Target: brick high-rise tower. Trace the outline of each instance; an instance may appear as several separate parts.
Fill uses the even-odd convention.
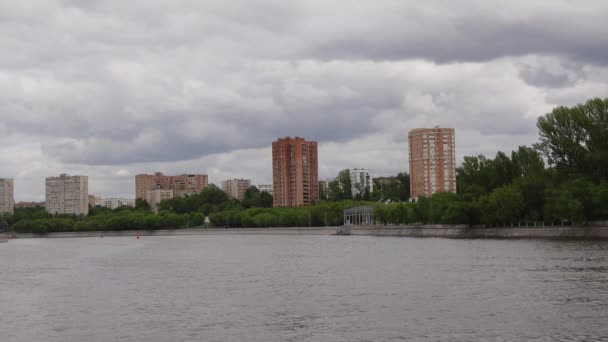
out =
[[[455,132],[453,128],[441,128],[437,127],[429,129],[423,128],[414,129],[409,132],[409,154],[410,176],[410,197],[415,199],[421,196],[430,196],[437,192],[456,192],[455,136]]]
[[[310,205],[318,201],[319,197],[318,166],[318,142],[310,141],[297,137],[293,138],[287,137],[278,140],[272,143],[273,173],[273,207],[293,207]]]

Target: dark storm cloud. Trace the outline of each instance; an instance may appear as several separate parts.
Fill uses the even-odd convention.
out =
[[[419,58],[444,63],[454,62],[485,61],[508,56],[514,57],[532,54],[553,55],[583,62],[605,65],[608,61],[608,26],[605,20],[608,15],[608,7],[604,1],[588,1],[584,6],[578,2],[551,1],[509,2],[492,2],[453,1],[449,2],[429,1],[425,10],[413,9],[410,1],[374,12],[381,15],[381,19],[370,17],[358,23],[347,22],[346,28],[319,40],[306,52],[313,57],[331,59],[358,59],[397,60]]]
[[[520,68],[520,75],[524,81],[531,85],[538,87],[552,88],[561,87],[567,86],[571,81],[567,74],[554,74],[543,68],[533,68],[523,64]]]

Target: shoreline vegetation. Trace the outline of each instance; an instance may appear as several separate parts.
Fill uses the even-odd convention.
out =
[[[272,208],[272,197],[251,187],[242,201],[230,200],[222,190],[211,184],[199,194],[163,201],[158,214],[151,213],[146,202],[138,199],[135,208],[123,207],[113,210],[100,207],[91,207],[88,216],[51,216],[41,207],[15,209],[15,215],[0,217],[0,226],[8,227],[8,231],[19,233],[34,233],[103,231],[176,229],[206,225],[205,218],[209,218],[209,227],[231,228],[250,227],[318,227],[343,225],[343,210],[367,204],[373,207],[377,224],[437,224],[493,227],[519,225],[523,222],[542,222],[547,225],[567,225],[586,226],[589,222],[608,220],[608,99],[595,98],[575,107],[557,107],[537,120],[539,141],[531,146],[520,146],[509,154],[498,152],[493,159],[482,155],[466,156],[457,170],[457,193],[437,193],[428,198],[422,197],[415,202],[409,202],[409,174],[401,173],[385,182],[374,184],[373,192],[363,188],[353,200],[348,170],[343,170],[321,195],[321,201],[314,206],[294,208]]]

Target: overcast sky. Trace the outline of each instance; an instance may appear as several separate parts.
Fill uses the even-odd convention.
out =
[[[481,154],[492,156],[499,150],[508,151],[537,140],[536,118],[558,105],[574,105],[592,97],[608,97],[608,0],[595,0],[423,1],[389,0],[361,1],[281,0],[140,0],[32,0],[22,1],[0,0],[0,177],[15,178],[15,200],[44,200],[44,177],[64,173],[89,175],[89,193],[104,196],[134,197],[134,174],[161,171],[169,174],[204,173],[216,184],[229,177],[250,178],[254,184],[271,183],[271,142],[281,136],[299,136],[319,141],[320,179],[334,177],[341,168],[370,167],[376,175],[389,175],[408,170],[407,135],[409,129],[439,125],[456,129],[458,163],[464,155]]]

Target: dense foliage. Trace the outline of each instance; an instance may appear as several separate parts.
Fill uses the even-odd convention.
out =
[[[124,207],[113,210],[99,207],[91,208],[88,217],[62,216],[49,216],[42,207],[16,209],[13,216],[0,218],[1,227],[8,225],[16,232],[36,232],[144,229],[177,228],[204,225],[206,216],[210,218],[211,226],[224,227],[318,226],[343,224],[343,210],[358,205],[373,205],[377,223],[407,224],[412,223],[438,224],[505,225],[543,221],[548,224],[578,223],[608,219],[608,100],[594,99],[572,108],[559,107],[538,119],[539,143],[532,147],[522,146],[508,154],[499,151],[493,159],[482,155],[465,157],[457,172],[457,193],[438,193],[428,198],[420,198],[415,202],[409,202],[409,174],[403,173],[374,182],[373,192],[366,189],[353,200],[349,170],[342,170],[321,194],[321,202],[310,207],[290,208],[272,208],[272,196],[253,187],[247,190],[242,202],[230,198],[220,189],[211,185],[198,194],[162,201],[159,214],[150,213],[147,202],[138,199],[135,208]]]
[[[354,206],[374,204],[370,202],[366,202],[350,200],[345,200],[336,202],[324,201],[316,205],[306,207],[288,208],[250,208],[245,210],[235,209],[228,210],[216,213],[211,216],[211,221],[215,226],[222,227],[292,227],[323,226],[327,225],[332,226],[343,224],[343,211]]]
[[[22,233],[37,233],[42,234],[50,232],[81,231],[139,230],[164,229],[173,229],[187,226],[189,219],[194,224],[202,224],[204,218],[196,215],[190,216],[186,214],[181,215],[173,213],[165,212],[156,215],[148,211],[131,209],[132,208],[120,208],[114,211],[100,207],[96,207],[87,217],[80,217],[64,215],[55,217],[39,218],[28,218],[17,221],[12,227],[15,232]],[[16,213],[22,211],[22,209],[16,209]]]

